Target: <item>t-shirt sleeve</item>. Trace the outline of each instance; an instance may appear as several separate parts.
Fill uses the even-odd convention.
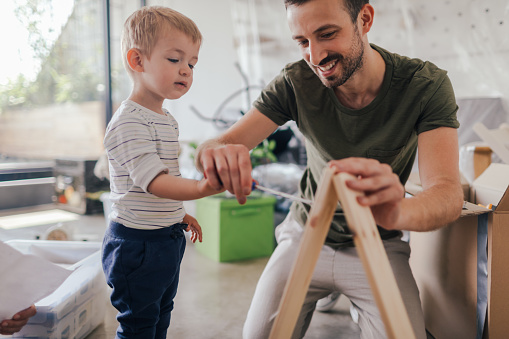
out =
[[[120,166],[128,173],[135,185],[148,192],[148,185],[159,173],[164,172],[168,173],[168,169],[161,160],[157,153],[156,146],[147,124],[144,120],[136,116],[129,116],[118,120],[108,131],[105,138],[105,146],[107,150],[110,161],[114,161],[116,166]],[[121,178],[116,179],[121,181]]]
[[[444,76],[438,80],[439,84],[436,88],[436,90],[430,92],[428,100],[424,100],[422,113],[417,125],[417,134],[441,127],[459,128],[459,123],[457,119],[457,112],[458,108],[455,97],[454,91],[450,79],[445,73]]]
[[[285,69],[280,74],[273,79],[263,90],[260,95],[253,104],[256,109],[280,126],[291,120],[295,120],[291,112],[295,112],[295,95],[291,85],[285,75]]]

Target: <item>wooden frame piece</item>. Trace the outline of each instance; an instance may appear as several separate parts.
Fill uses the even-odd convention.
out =
[[[275,321],[270,334],[270,339],[278,339],[291,338],[293,332],[311,281],[312,275],[322,247],[325,241],[336,207],[338,199],[334,187],[331,183],[333,171],[325,171],[317,189],[314,202],[311,208],[307,221],[303,236],[300,243],[297,257],[294,263],[288,280],[286,284]]]
[[[315,202],[311,208],[310,213],[300,245],[298,255],[295,261],[284,291],[276,318],[269,339],[282,339],[291,338],[294,328],[308,289],[314,269],[324,242],[339,198],[346,216],[360,258],[362,262],[376,302],[386,329],[388,338],[395,339],[410,339],[415,337],[411,324],[379,234],[373,216],[369,207],[359,205],[356,198],[363,193],[349,189],[346,185],[346,181],[357,179],[348,173],[340,173],[335,175],[332,169],[326,168],[323,175],[316,193]]]
[[[373,216],[369,207],[360,205],[356,198],[364,194],[350,189],[346,186],[346,181],[357,179],[348,173],[339,173],[334,178],[334,184],[344,211],[347,222],[352,233],[357,252],[363,264],[371,289],[385,326],[388,338],[400,339],[415,338],[413,330],[395,278]]]

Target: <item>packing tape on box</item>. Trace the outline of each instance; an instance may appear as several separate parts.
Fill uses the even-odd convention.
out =
[[[488,231],[488,218],[489,214],[487,213],[478,216],[477,241],[477,332],[476,339],[482,339],[484,329],[487,310],[488,296],[488,262],[487,253]]]

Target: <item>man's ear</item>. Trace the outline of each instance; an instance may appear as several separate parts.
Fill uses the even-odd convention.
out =
[[[365,4],[361,9],[358,17],[359,21],[359,24],[363,26],[361,26],[361,31],[363,34],[367,34],[370,30],[373,23],[374,17],[374,8],[369,4]]]
[[[130,68],[135,72],[142,72],[143,68],[142,55],[139,49],[135,48],[132,48],[128,50],[127,55],[127,62]]]

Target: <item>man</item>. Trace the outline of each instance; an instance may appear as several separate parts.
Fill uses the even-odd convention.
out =
[[[217,189],[224,188],[236,195],[238,201],[243,204],[251,191],[251,169],[249,151],[286,121],[294,120],[305,137],[308,163],[300,185],[300,194],[307,199],[313,198],[324,167],[329,166],[337,172],[350,172],[359,178],[348,183],[349,188],[365,192],[358,202],[371,208],[417,338],[426,338],[418,290],[408,263],[410,252],[409,245],[401,240],[401,230],[430,231],[456,219],[460,214],[463,198],[459,179],[456,104],[451,84],[445,72],[430,63],[397,55],[369,43],[367,36],[373,23],[374,9],[366,0],[285,0],[288,23],[293,37],[302,52],[303,60],[290,64],[267,86],[248,113],[220,137],[206,142],[198,148],[197,166]],[[311,319],[316,301],[333,292],[338,292],[348,297],[358,312],[362,338],[382,338],[387,335],[343,215],[338,209],[318,261],[293,337],[303,337]],[[266,338],[270,332],[289,272],[296,255],[309,207],[301,203],[293,203],[289,215],[276,230],[277,246],[258,283],[244,328],[244,338]],[[424,191],[414,198],[404,199],[404,188],[418,148],[418,167]]]

